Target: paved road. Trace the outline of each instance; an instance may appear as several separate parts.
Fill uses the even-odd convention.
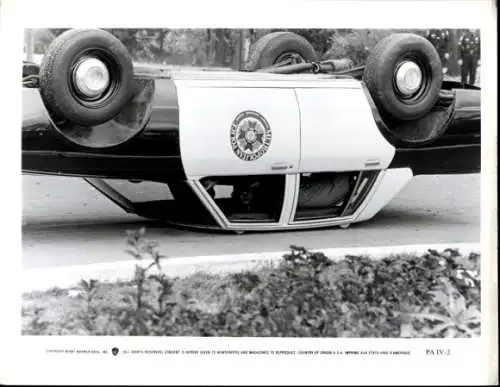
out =
[[[241,235],[182,230],[170,227],[125,213],[81,179],[39,176],[23,176],[23,267],[30,268],[115,261],[131,259],[124,251],[126,230],[146,226],[149,238],[159,241],[163,253],[173,256],[187,256],[286,250],[291,243],[311,248],[319,248],[460,242],[475,243],[480,242],[480,175],[440,176],[418,176],[383,210],[370,221],[353,225],[347,230],[336,228],[318,230],[264,233],[250,233]],[[155,196],[150,186],[145,194]]]

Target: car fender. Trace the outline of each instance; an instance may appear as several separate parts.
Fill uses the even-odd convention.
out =
[[[379,176],[378,181],[372,189],[370,194],[366,199],[355,216],[354,222],[359,222],[370,219],[389,203],[413,178],[413,171],[409,168],[396,168],[383,171]]]

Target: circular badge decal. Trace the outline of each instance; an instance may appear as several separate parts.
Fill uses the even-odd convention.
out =
[[[271,129],[266,119],[260,114],[254,111],[244,111],[235,118],[231,126],[230,137],[231,146],[234,153],[241,159],[245,161],[251,161],[256,160],[263,156],[267,151],[270,145],[272,137]]]

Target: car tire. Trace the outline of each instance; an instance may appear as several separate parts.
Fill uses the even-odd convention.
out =
[[[245,68],[248,71],[253,71],[275,65],[282,58],[289,54],[297,54],[304,62],[313,62],[317,60],[317,55],[312,45],[303,37],[292,32],[282,31],[270,33],[260,38],[252,47]]]
[[[363,75],[363,80],[366,85],[377,108],[383,113],[388,113],[393,119],[406,121],[420,118],[429,112],[438,99],[441,88],[443,77],[440,58],[435,48],[427,39],[415,34],[398,33],[384,38],[377,44],[367,60]],[[406,60],[412,61],[418,64],[422,72],[423,78],[422,85],[415,95],[410,97],[404,96],[399,93],[395,83],[395,73],[398,66]]]
[[[128,101],[132,98],[134,89],[134,74],[132,61],[125,46],[115,37],[106,31],[93,29],[76,29],[67,31],[55,39],[49,47],[43,58],[40,68],[40,89],[42,98],[51,116],[57,120],[66,121],[87,126],[97,125],[108,121],[117,115]],[[71,81],[73,68],[79,59],[87,55],[95,57],[105,63],[110,75],[110,84],[106,91],[96,100],[86,100],[78,95]]]

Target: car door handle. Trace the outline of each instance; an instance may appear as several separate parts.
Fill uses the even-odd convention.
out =
[[[271,167],[272,170],[283,170],[293,167],[287,163],[273,163]]]

